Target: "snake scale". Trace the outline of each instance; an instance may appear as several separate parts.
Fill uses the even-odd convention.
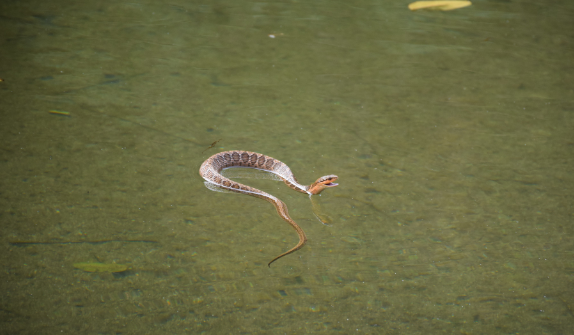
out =
[[[274,205],[279,215],[295,229],[299,237],[299,242],[294,247],[271,260],[268,264],[269,267],[274,261],[299,249],[304,245],[307,239],[304,232],[297,223],[292,220],[288,213],[287,206],[279,199],[267,193],[252,187],[236,182],[225,177],[220,173],[224,169],[234,167],[241,167],[258,169],[268,171],[278,176],[291,188],[299,192],[307,194],[311,196],[321,193],[324,189],[337,186],[339,184],[333,183],[339,178],[335,175],[329,175],[321,177],[312,184],[307,186],[299,184],[288,166],[281,161],[265,155],[248,151],[226,151],[214,155],[208,158],[201,166],[199,172],[202,177],[209,183],[219,188],[238,193],[250,195],[267,201]]]

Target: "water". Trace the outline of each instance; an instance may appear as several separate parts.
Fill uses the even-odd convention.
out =
[[[567,1],[535,2],[474,1],[471,7],[448,12],[409,12],[406,2],[172,2],[24,2],[1,4],[0,102],[2,233],[0,259],[5,268],[0,276],[2,327],[11,333],[118,333],[267,334],[271,333],[462,334],[567,334],[574,324],[572,207],[574,140],[572,5]],[[297,236],[268,203],[257,198],[208,191],[197,171],[203,161],[216,152],[235,149],[260,152],[287,163],[301,183],[308,184],[326,173],[339,175],[339,187],[325,191],[317,200],[333,222],[324,226],[315,217],[308,197],[272,180],[240,180],[281,198],[309,238],[307,246],[267,267],[269,260],[296,244]],[[84,262],[127,264],[130,270],[120,273],[86,272],[72,265]],[[70,116],[50,114],[49,110],[68,111]]]

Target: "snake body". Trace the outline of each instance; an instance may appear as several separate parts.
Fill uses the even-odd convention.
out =
[[[268,264],[269,267],[274,261],[299,249],[304,245],[307,239],[305,233],[296,222],[291,219],[288,213],[287,206],[280,200],[272,195],[252,187],[236,182],[225,177],[221,174],[221,170],[232,167],[239,167],[252,168],[269,171],[279,177],[291,188],[299,192],[311,195],[319,194],[326,188],[338,186],[334,182],[339,178],[335,175],[329,175],[321,177],[314,183],[308,186],[299,184],[288,166],[281,161],[265,155],[248,151],[226,151],[214,155],[207,159],[201,166],[199,172],[202,177],[209,183],[225,190],[249,195],[266,200],[275,206],[278,214],[295,229],[299,237],[299,241],[296,246],[274,258]]]

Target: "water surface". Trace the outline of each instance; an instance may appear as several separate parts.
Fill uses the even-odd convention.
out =
[[[574,152],[573,5],[567,1],[475,1],[471,7],[449,12],[409,12],[406,1],[272,2],[222,1],[206,3],[174,0],[170,2],[76,1],[1,3],[0,102],[2,234],[0,240],[2,329],[21,334],[57,333],[348,334],[567,334],[574,324],[573,174]],[[208,191],[197,172],[202,162],[216,152],[237,149],[264,153],[289,165],[301,183],[308,184],[324,174],[338,174],[340,187],[327,190],[317,200],[333,220],[329,226],[316,221],[309,198],[273,180],[241,180],[281,198],[310,240],[304,248],[267,267],[267,262],[296,243],[297,236],[268,203],[256,198]],[[73,266],[85,262],[129,265],[125,272],[87,272]],[[68,111],[70,115],[49,114],[49,110]]]

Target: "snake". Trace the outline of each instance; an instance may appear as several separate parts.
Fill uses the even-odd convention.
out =
[[[220,189],[248,195],[262,199],[274,205],[276,210],[280,217],[292,226],[298,234],[299,241],[294,247],[274,258],[268,263],[268,267],[277,260],[302,248],[306,242],[307,238],[302,228],[289,216],[287,207],[285,203],[272,195],[257,189],[234,181],[222,175],[221,171],[227,168],[239,167],[258,169],[270,172],[274,174],[284,181],[291,189],[310,196],[320,194],[324,189],[338,186],[336,182],[339,176],[334,175],[328,175],[318,178],[312,185],[303,185],[299,183],[288,166],[284,163],[278,160],[263,154],[247,151],[232,150],[218,153],[213,155],[203,162],[198,172],[206,182],[206,186],[211,189],[214,186]]]

